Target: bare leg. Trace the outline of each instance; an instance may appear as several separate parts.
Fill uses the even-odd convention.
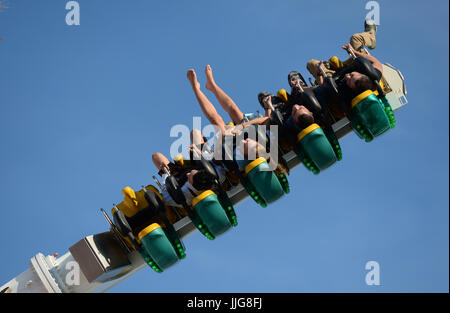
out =
[[[163,166],[167,167],[168,168],[170,162],[162,153],[158,152],[157,152],[152,155],[152,160],[155,166],[158,170],[161,170]]]
[[[200,130],[198,129],[193,129],[190,134],[191,144],[189,148],[191,153],[191,158],[195,160],[201,159],[198,157],[202,155],[202,151],[205,143],[204,138]]]
[[[191,143],[197,146],[200,145],[202,145],[206,142],[204,142],[204,138],[200,130],[198,129],[193,129],[190,134]]]
[[[243,113],[231,98],[216,84],[214,80],[211,66],[207,65],[205,69],[205,74],[207,79],[206,88],[207,89],[213,92],[220,104],[223,108],[228,114],[235,125],[240,124],[243,118]]]
[[[225,133],[225,124],[223,120],[216,110],[213,104],[209,100],[203,93],[200,88],[200,84],[197,80],[196,74],[194,70],[190,69],[187,73],[187,77],[190,82],[195,95],[200,106],[204,114],[207,118],[211,124],[215,125],[222,133]]]

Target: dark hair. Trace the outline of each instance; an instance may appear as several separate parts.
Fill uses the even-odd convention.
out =
[[[294,76],[298,76],[298,77],[301,82],[302,87],[305,87],[306,85],[306,83],[303,77],[299,72],[295,71],[291,71],[288,75],[288,82],[291,87],[291,81],[293,77]]]
[[[263,91],[258,94],[258,100],[262,108],[265,109],[263,101],[264,98],[268,96],[273,96],[272,94],[266,91]]]
[[[290,82],[293,76],[298,76],[300,79],[300,73],[296,71],[291,71],[288,75],[288,81]]]
[[[200,169],[193,177],[193,187],[198,190],[206,190],[211,189],[214,183],[215,177],[204,169]]]
[[[376,86],[374,82],[366,75],[362,74],[362,77],[355,82],[355,86],[354,90],[358,95],[366,91],[367,90],[376,90]]]
[[[301,130],[305,129],[305,128],[314,123],[314,118],[312,114],[310,114],[304,113],[297,117],[296,121],[294,121],[297,127]]]

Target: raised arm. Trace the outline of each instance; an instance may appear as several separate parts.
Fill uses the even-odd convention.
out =
[[[355,55],[356,57],[360,57],[361,56],[367,59],[371,62],[374,67],[380,71],[380,73],[383,73],[383,67],[381,62],[376,58],[374,56],[359,52],[359,51],[354,50],[350,44],[346,44],[346,45],[342,47],[345,50],[350,53],[351,50]]]
[[[265,117],[259,117],[250,121],[240,124],[237,125],[231,128],[226,131],[225,135],[236,135],[242,132],[242,130],[250,126],[255,124],[258,125],[263,125],[265,126],[270,125],[270,117],[263,116]]]

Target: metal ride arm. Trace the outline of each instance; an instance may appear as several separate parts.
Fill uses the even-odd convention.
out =
[[[113,230],[101,233],[85,237],[70,248],[68,252],[59,257],[55,255],[45,256],[40,253],[30,259],[30,268],[0,287],[0,293],[78,293],[105,292],[147,266],[143,259],[137,251],[127,251]],[[406,91],[402,74],[389,64],[384,64],[384,77],[391,90],[387,95],[394,111],[406,104]],[[181,238],[187,237],[196,230],[189,217],[185,217],[174,224],[175,229]],[[248,195],[243,186],[239,184],[227,192],[233,206],[246,199]],[[347,118],[343,118],[331,126],[339,139],[353,131]],[[291,170],[300,165],[300,161],[292,150],[283,156]]]

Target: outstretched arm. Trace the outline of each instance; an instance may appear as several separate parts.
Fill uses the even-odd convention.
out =
[[[270,117],[266,116],[262,117],[259,117],[252,120],[244,123],[242,124],[243,128],[245,128],[249,126],[254,124],[261,125],[267,125],[267,122],[270,122]]]
[[[263,99],[262,103],[265,110],[265,117],[270,117],[272,111],[271,107],[273,107],[272,102],[272,96],[270,95],[268,96],[267,96]]]
[[[242,132],[242,130],[250,126],[255,124],[258,125],[263,125],[265,126],[270,125],[270,117],[259,117],[250,121],[240,124],[237,125],[227,130],[226,129],[225,135],[227,136],[231,136],[236,135]]]
[[[374,67],[380,71],[380,73],[383,73],[383,69],[382,64],[378,59],[373,56],[354,50],[350,44],[346,44],[346,45],[342,47],[342,48],[348,52],[352,51],[355,55],[356,57],[360,57],[360,56],[364,57],[370,61]]]
[[[324,81],[324,76],[321,69],[323,69],[323,62],[321,61],[320,60],[317,66],[318,66],[318,74],[319,72],[317,84],[319,85],[323,85]]]
[[[259,117],[252,120],[239,125],[243,127],[240,129],[244,129],[250,126],[255,124],[258,125],[269,125],[270,123],[270,117],[265,116],[263,117]]]

